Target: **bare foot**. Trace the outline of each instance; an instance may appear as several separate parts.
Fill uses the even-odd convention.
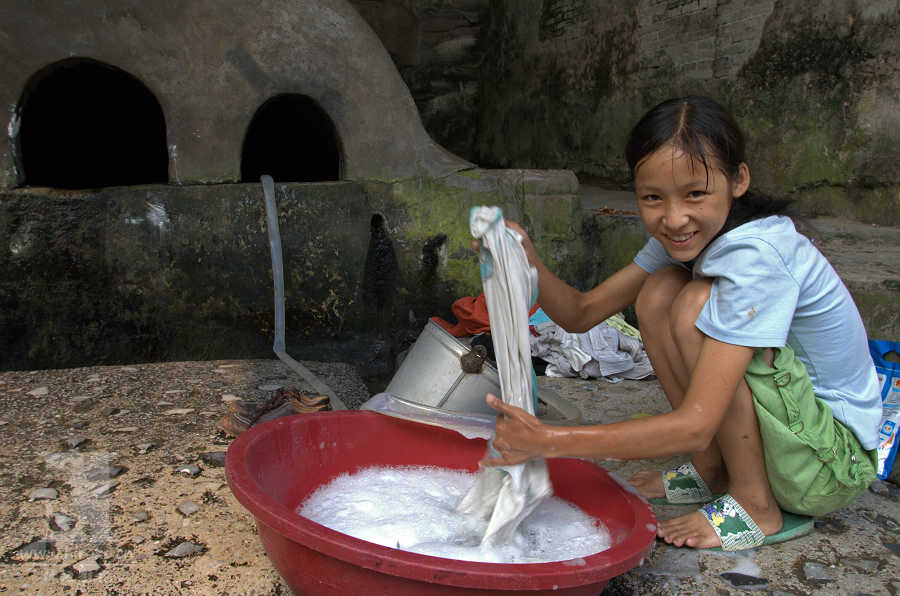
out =
[[[666,496],[661,470],[643,470],[632,476],[629,481],[632,486],[646,499],[661,498],[667,497]],[[717,472],[705,472],[701,474],[711,491],[715,494],[724,493],[727,489],[727,476],[721,471]],[[708,476],[711,480],[705,480]]]
[[[686,546],[696,548],[711,548],[721,546],[721,541],[718,535],[702,513],[698,511],[658,523],[658,537],[675,546]],[[781,511],[776,507],[765,512],[747,512],[757,524],[765,535],[771,535],[780,531],[782,524]]]
[[[632,486],[646,499],[666,497],[666,495],[663,483],[662,474],[659,470],[643,470],[631,477],[629,481]]]

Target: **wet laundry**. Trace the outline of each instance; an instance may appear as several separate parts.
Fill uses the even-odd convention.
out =
[[[503,401],[521,408],[533,414],[535,401],[534,382],[529,341],[529,310],[537,298],[537,271],[529,264],[518,233],[506,227],[501,210],[496,207],[474,207],[470,215],[470,226],[473,237],[481,241],[480,259],[482,280],[496,357]],[[487,468],[480,473],[475,483],[458,505],[457,512],[489,520],[481,545],[499,544],[510,539],[519,525],[552,491],[546,461],[542,459],[533,459],[522,464]]]

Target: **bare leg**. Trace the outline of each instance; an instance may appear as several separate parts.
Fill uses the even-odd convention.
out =
[[[702,476],[718,469],[718,478],[724,478],[722,466],[727,470],[727,491],[747,512],[765,534],[774,534],[781,529],[782,520],[780,510],[772,494],[765,469],[763,450],[752,394],[746,382],[742,380],[739,385],[713,442],[715,448],[692,454],[692,460]],[[673,338],[688,371],[693,371],[706,337],[694,325],[698,314],[708,299],[711,286],[711,280],[696,280],[687,283],[674,302],[670,319]],[[659,523],[658,535],[671,544],[705,548],[721,545],[720,539],[700,512],[693,513]],[[770,349],[766,354],[770,365],[774,356]],[[713,480],[712,491],[719,481]],[[712,461],[711,457],[719,457],[718,462]]]
[[[692,327],[709,294],[709,289],[698,285],[706,282],[691,282],[690,273],[681,269],[668,268],[654,274],[646,281],[637,300],[636,307],[644,345],[663,390],[673,409],[677,408],[682,402],[689,383],[690,374],[704,336],[697,331],[695,337],[682,337],[681,332],[676,337],[676,328],[687,325]],[[718,444],[714,441],[705,451],[690,454],[693,464],[712,491],[719,492],[725,490],[727,480]],[[665,497],[660,470],[645,470],[634,475],[630,480],[631,484],[647,498]],[[679,345],[680,341],[695,343],[686,349]],[[693,358],[686,358],[685,351],[693,354]],[[686,291],[690,287],[695,291]]]
[[[720,447],[729,473],[728,492],[747,512],[766,535],[777,533],[781,528],[782,522],[781,512],[772,494],[766,473],[757,416],[753,407],[752,396],[747,383],[742,381],[717,435],[717,441]],[[696,511],[687,515],[661,522],[658,529],[658,535],[670,544],[704,548],[719,546],[721,542],[712,527],[701,513]]]

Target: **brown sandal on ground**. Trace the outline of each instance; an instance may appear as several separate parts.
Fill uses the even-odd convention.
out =
[[[306,395],[293,388],[282,388],[277,391],[276,394],[291,402],[296,410],[301,413],[306,413],[320,411],[326,411],[331,409],[329,396],[325,395]]]
[[[218,423],[218,427],[229,436],[235,437],[256,424],[299,413],[308,413],[331,410],[330,399],[327,395],[306,396],[293,388],[282,388],[277,390],[270,399],[263,403],[255,402],[235,401],[230,404],[226,413]]]
[[[218,427],[225,432],[227,436],[235,437],[255,424],[264,416],[286,405],[291,409],[283,397],[276,393],[265,402],[239,401],[231,402],[225,414],[218,423]],[[291,411],[281,415],[287,415],[295,412]]]

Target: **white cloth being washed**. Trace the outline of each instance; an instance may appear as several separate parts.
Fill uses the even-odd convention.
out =
[[[534,413],[533,376],[529,338],[529,309],[537,297],[538,273],[529,263],[518,233],[506,227],[499,207],[474,207],[470,214],[470,229],[473,237],[481,241],[481,274],[501,388],[503,401]],[[459,512],[490,520],[481,544],[501,544],[510,539],[519,524],[552,491],[545,459],[535,459],[519,465],[488,468],[482,471],[471,490],[465,495],[457,508]],[[489,449],[495,453],[489,442]]]

